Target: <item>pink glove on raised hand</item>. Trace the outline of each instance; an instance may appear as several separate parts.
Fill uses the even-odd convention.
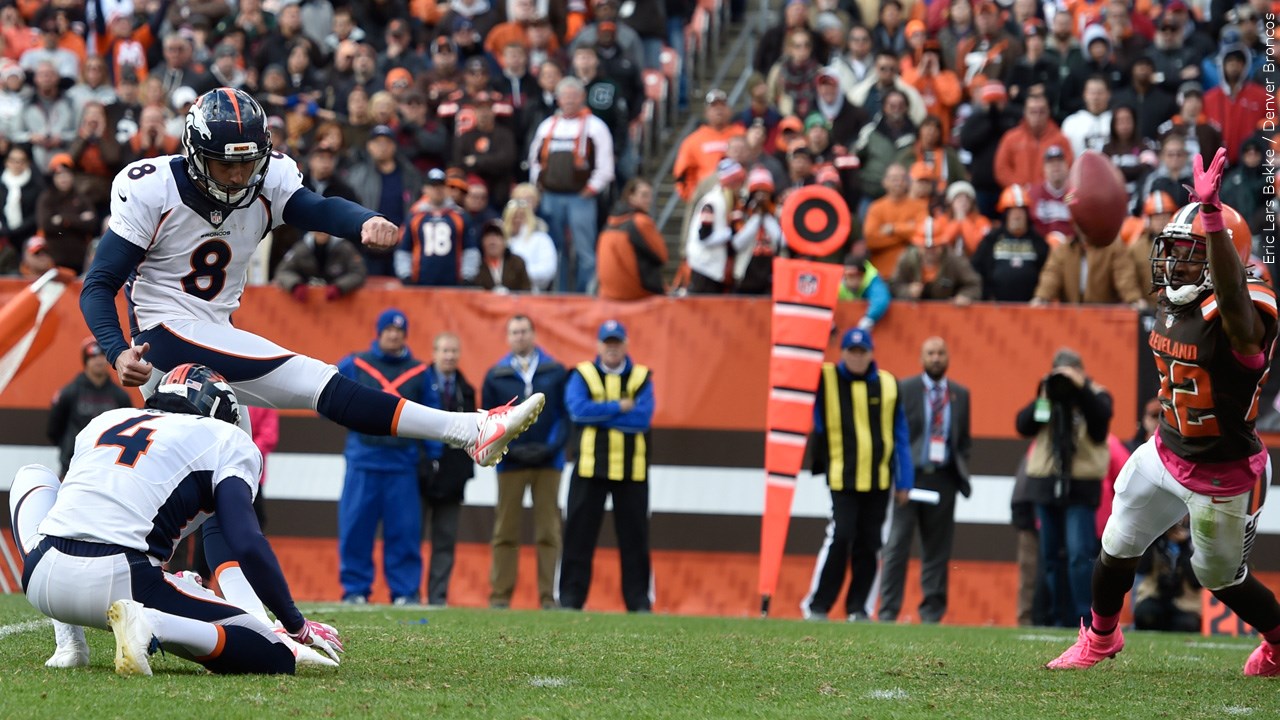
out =
[[[1203,204],[1202,211],[1221,212],[1221,201],[1219,195],[1226,163],[1226,155],[1225,148],[1219,147],[1207,169],[1204,165],[1202,154],[1197,154],[1193,163],[1193,188],[1189,188],[1191,200]]]
[[[344,646],[337,630],[333,627],[323,623],[307,620],[298,632],[289,634],[292,639],[301,645],[307,646],[326,655],[336,662],[338,658],[337,653],[344,652]]]

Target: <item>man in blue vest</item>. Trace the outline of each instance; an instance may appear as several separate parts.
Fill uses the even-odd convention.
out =
[[[806,619],[825,620],[843,585],[847,570],[853,571],[845,604],[848,621],[867,620],[866,603],[877,569],[877,558],[881,545],[881,532],[891,494],[900,508],[907,503],[914,480],[908,425],[895,377],[875,365],[871,332],[855,326],[842,336],[840,363],[823,363],[814,410],[813,475],[826,475],[832,498],[832,517],[823,547],[819,552],[810,592],[801,605]]]
[[[612,496],[618,548],[620,553],[623,597],[628,612],[649,612],[652,604],[649,541],[649,503],[650,429],[654,408],[654,394],[651,371],[645,366],[634,363],[629,355],[626,329],[614,319],[603,323],[598,333],[598,354],[594,361],[581,362],[569,376],[565,393],[565,406],[577,429],[577,460],[568,493],[559,588],[561,607],[582,610],[591,585],[592,562],[604,514],[606,497]]]
[[[378,525],[382,522],[384,573],[394,605],[418,604],[423,568],[421,553],[422,522],[417,473],[423,441],[408,438],[372,436],[350,431],[345,448],[346,474],[338,509],[340,574],[345,603],[362,604],[368,602],[374,575],[372,552]],[[439,400],[433,397],[426,379],[427,364],[414,357],[406,345],[408,322],[404,313],[391,307],[380,314],[376,323],[377,337],[368,351],[348,355],[337,365],[340,374],[357,382],[432,407],[439,407]]]

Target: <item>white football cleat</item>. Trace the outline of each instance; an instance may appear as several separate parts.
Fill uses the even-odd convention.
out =
[[[107,613],[108,619],[116,640],[115,670],[117,674],[124,676],[140,675],[151,676],[152,672],[149,663],[149,659],[155,639],[150,625],[144,614],[144,607],[134,600],[122,599],[113,602]]]
[[[545,404],[545,396],[541,393],[534,393],[529,398],[515,406],[513,400],[505,405],[489,410],[477,411],[477,436],[475,441],[466,448],[468,453],[480,466],[491,467],[497,464],[506,452],[509,444],[526,429],[534,423]]]
[[[322,654],[310,647],[301,644],[292,639],[278,621],[274,625],[273,631],[293,654],[295,658],[295,665],[300,666],[308,665],[326,667],[339,667],[338,662]]]
[[[55,653],[46,661],[45,666],[51,668],[72,668],[85,667],[89,665],[89,650],[82,627],[53,620],[57,647]]]

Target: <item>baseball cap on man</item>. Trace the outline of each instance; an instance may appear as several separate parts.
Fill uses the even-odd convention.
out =
[[[842,338],[841,343],[841,349],[845,350],[853,348],[858,348],[869,351],[873,350],[873,344],[871,335],[869,331],[862,328],[854,327],[847,331]]]
[[[407,316],[401,311],[395,308],[388,308],[378,316],[376,326],[377,334],[381,335],[384,330],[390,327],[395,327],[400,329],[407,334],[408,330],[408,325]]]
[[[82,363],[86,363],[90,358],[102,355],[104,354],[100,346],[94,337],[89,337],[82,341],[81,348]]]
[[[627,341],[627,333],[624,326],[616,320],[610,319],[603,323],[600,328],[598,334],[598,340],[602,342],[611,341]]]
[[[1053,145],[1046,149],[1044,156],[1044,160],[1065,159],[1065,153],[1062,147],[1057,145]]]
[[[395,139],[395,131],[390,127],[386,125],[376,125],[370,132],[370,139],[382,137],[393,139]]]
[[[705,103],[709,105],[717,103],[727,103],[728,97],[724,91],[719,89],[712,89],[705,95]]]
[[[438,168],[434,168],[429,170],[426,177],[426,185],[444,185],[446,180],[446,176],[444,171]]]

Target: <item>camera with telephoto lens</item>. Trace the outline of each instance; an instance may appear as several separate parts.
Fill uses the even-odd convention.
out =
[[[1056,372],[1052,372],[1043,380],[1046,397],[1053,402],[1069,402],[1075,395],[1078,388],[1069,376]]]

